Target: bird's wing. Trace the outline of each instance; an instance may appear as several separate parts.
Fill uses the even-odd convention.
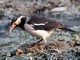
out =
[[[38,16],[32,16],[31,18],[27,23],[32,26],[35,30],[50,30],[56,28],[62,27],[62,24],[61,23],[54,20],[51,20],[44,17]]]

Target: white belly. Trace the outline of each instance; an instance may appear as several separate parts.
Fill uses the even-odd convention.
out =
[[[44,30],[36,30],[32,32],[35,33],[35,34],[40,36],[43,37],[48,37],[50,35],[49,32],[48,32]]]
[[[42,37],[44,39],[48,38],[52,33],[54,31],[49,32],[44,30],[35,30],[31,32],[31,34],[38,37]]]

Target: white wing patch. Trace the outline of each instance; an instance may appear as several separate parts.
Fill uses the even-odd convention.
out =
[[[38,26],[45,25],[49,22],[44,22],[46,23],[41,23],[37,24],[37,23],[32,24],[32,26]]]

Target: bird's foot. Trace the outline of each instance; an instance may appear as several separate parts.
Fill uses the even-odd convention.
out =
[[[48,43],[44,45],[44,49],[51,49],[50,45]]]
[[[30,46],[36,46],[34,45],[38,44],[44,40],[41,39],[35,43],[34,43]]]
[[[31,46],[32,47],[36,45],[38,43],[32,43]]]

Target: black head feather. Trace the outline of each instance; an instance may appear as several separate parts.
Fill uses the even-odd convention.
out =
[[[18,18],[22,15],[17,15],[13,17],[11,21],[11,26]]]
[[[17,19],[17,18],[13,18],[11,21],[11,26]]]
[[[11,26],[17,19],[21,16],[18,16],[14,17],[11,21]],[[21,24],[25,23],[26,19],[25,15],[24,17],[21,18]]]

